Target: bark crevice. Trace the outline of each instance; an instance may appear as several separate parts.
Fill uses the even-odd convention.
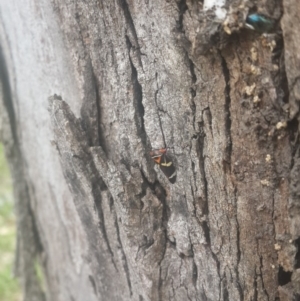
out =
[[[210,235],[210,231],[208,222],[209,216],[208,192],[208,185],[206,172],[205,167],[204,146],[205,138],[204,129],[200,130],[200,134],[198,137],[198,143],[196,149],[199,160],[199,168],[201,175],[201,176],[203,183],[203,191],[204,199],[202,199],[202,209],[203,215],[206,219],[201,222],[202,226],[206,240],[206,242],[210,247],[211,240]],[[203,110],[202,113],[202,123],[203,121],[203,115],[206,110],[210,111],[208,107],[207,109]],[[205,125],[201,124],[198,126],[202,127]]]
[[[187,0],[180,0],[177,4],[179,11],[179,18],[177,22],[178,22],[177,26],[177,30],[178,30],[184,33],[184,28],[183,30],[184,25],[183,22],[183,18],[185,13],[188,9],[188,7],[186,1]]]
[[[193,113],[193,127],[196,133],[195,137],[196,139],[200,129],[196,126],[195,121],[196,123],[196,109],[195,98],[197,94],[197,90],[195,89],[195,85],[197,81],[197,77],[195,73],[193,61],[189,58],[188,58],[190,70],[192,83],[191,84],[190,91],[190,95],[191,99],[190,106]],[[188,53],[185,54],[187,54],[187,58],[188,57]]]
[[[230,83],[230,74],[225,57],[222,55],[221,51],[219,51],[221,59],[221,63],[224,77],[225,84],[225,88],[224,92],[225,96],[225,103],[224,107],[225,115],[225,135],[227,139],[226,143],[224,163],[227,168],[229,173],[231,172],[231,161],[232,149],[231,128],[231,113],[230,109],[231,105],[231,98],[230,94],[231,90]]]
[[[132,286],[130,276],[130,270],[128,264],[127,258],[124,249],[121,238],[119,226],[116,214],[114,214],[115,217],[114,222],[116,230],[118,243],[119,243],[122,255],[123,266],[126,276],[128,287],[130,292],[130,296],[134,295],[133,294],[132,290]],[[112,196],[111,198],[112,202],[114,202]]]
[[[131,79],[133,88],[133,92],[134,106],[136,110],[135,113],[135,121],[138,131],[138,133],[145,147],[146,145],[147,147],[147,138],[145,128],[144,117],[145,111],[143,103],[143,93],[141,84],[139,83],[138,76],[137,68],[134,65],[133,61],[131,57],[131,52],[133,48],[133,46],[131,43],[130,39],[126,34],[125,39],[126,37],[126,43],[128,51],[130,65],[131,67]]]
[[[167,147],[166,141],[164,133],[162,124],[161,117],[159,113],[160,109],[158,105],[158,101],[157,96],[160,89],[159,85],[158,84],[158,74],[156,71],[155,76],[157,86],[157,90],[156,88],[154,95],[155,104],[157,108],[157,113],[159,124],[160,129],[161,129],[162,136],[164,144],[164,147]]]
[[[3,53],[2,47],[0,44],[0,75],[1,89],[0,91],[2,95],[2,100],[6,110],[7,116],[8,114],[8,119],[10,126],[10,130],[14,141],[13,142],[15,146],[19,149],[19,144],[17,130],[17,125],[15,111],[13,105],[13,101],[11,93],[11,87],[9,79],[9,76]]]
[[[99,86],[97,83],[97,78],[92,67],[93,74],[93,78],[95,90],[95,93],[96,99],[95,99],[97,111],[97,120],[98,134],[98,138],[99,142],[98,146],[101,146],[105,154],[107,154],[107,150],[104,136],[105,137],[104,133],[101,128],[101,99],[99,91]],[[94,145],[89,145],[92,146],[96,146]]]
[[[99,219],[99,223],[98,224],[101,231],[106,244],[111,257],[111,259],[116,270],[117,272],[118,270],[116,263],[114,259],[115,256],[113,251],[112,250],[109,239],[107,233],[105,225],[103,210],[102,205],[102,200],[101,195],[98,195],[94,197],[94,200],[95,204]]]
[[[137,50],[138,60],[139,63],[142,68],[142,63],[140,49],[138,38],[134,23],[130,10],[129,6],[126,0],[119,0],[120,6],[122,7],[124,14],[126,20],[130,30],[130,32],[134,40],[134,49]]]
[[[237,276],[238,281],[237,282],[237,287],[240,297],[240,301],[244,300],[244,296],[243,289],[241,286],[241,279],[239,270],[239,266],[241,261],[241,253],[240,240],[241,242],[240,234],[241,236],[240,230],[240,226],[238,218],[237,198],[237,189],[238,188],[234,187],[234,200],[236,213],[235,217],[237,234],[236,233],[237,245],[237,258],[236,269],[235,269]]]
[[[300,267],[300,237],[298,237],[294,242],[294,243],[296,247],[297,251],[295,255],[295,262],[294,267],[295,269],[299,269]]]
[[[265,286],[264,280],[263,265],[263,256],[260,255],[259,257],[260,263],[259,269],[260,271],[260,275],[261,279],[262,289],[264,292],[267,298],[267,300],[270,300],[269,294]]]

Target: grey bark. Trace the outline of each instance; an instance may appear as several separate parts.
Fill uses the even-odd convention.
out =
[[[298,300],[300,295],[299,210],[299,70],[298,46],[300,42],[299,18],[300,10],[296,0],[273,1],[226,1],[226,20],[217,20],[214,11],[204,11],[202,1],[97,1],[24,1],[21,6],[16,0],[0,4],[1,134],[13,175],[18,225],[18,245],[16,257],[16,273],[22,281],[24,300],[163,300],[248,300]],[[259,11],[275,18],[279,23],[273,33],[264,35],[244,29],[245,17],[256,4]],[[149,157],[149,150],[170,146],[169,152],[177,168],[177,181],[173,186]]]

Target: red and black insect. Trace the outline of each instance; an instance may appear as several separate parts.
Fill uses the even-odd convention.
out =
[[[165,148],[160,148],[162,149],[152,150],[150,153],[151,158],[153,159],[155,163],[159,165],[162,171],[172,184],[174,184],[176,181],[176,170],[173,163],[171,159],[167,154],[167,149]]]

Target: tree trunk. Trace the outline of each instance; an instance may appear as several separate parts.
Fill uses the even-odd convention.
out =
[[[229,301],[300,300],[300,205],[299,112],[300,84],[299,79],[300,7],[296,0],[265,0],[256,7],[253,1],[227,1],[222,9],[223,1],[170,0],[166,1],[96,1],[57,0],[21,1],[0,2],[0,47],[1,134],[13,175],[18,227],[16,271],[22,282],[25,300],[83,301],[106,300],[170,300]],[[245,29],[245,17],[255,10],[279,21],[267,35]],[[166,147],[168,152],[161,157],[172,161],[177,171],[177,181],[172,185],[148,152]]]

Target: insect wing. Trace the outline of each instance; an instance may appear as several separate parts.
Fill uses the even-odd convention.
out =
[[[149,153],[154,162],[160,166],[160,168],[162,171],[172,184],[176,182],[176,170],[172,161],[168,155],[167,157],[167,149],[165,148],[161,148],[163,149],[153,150]]]
[[[172,184],[174,184],[176,181],[176,170],[172,161],[165,153],[161,155],[160,168],[162,171]]]

